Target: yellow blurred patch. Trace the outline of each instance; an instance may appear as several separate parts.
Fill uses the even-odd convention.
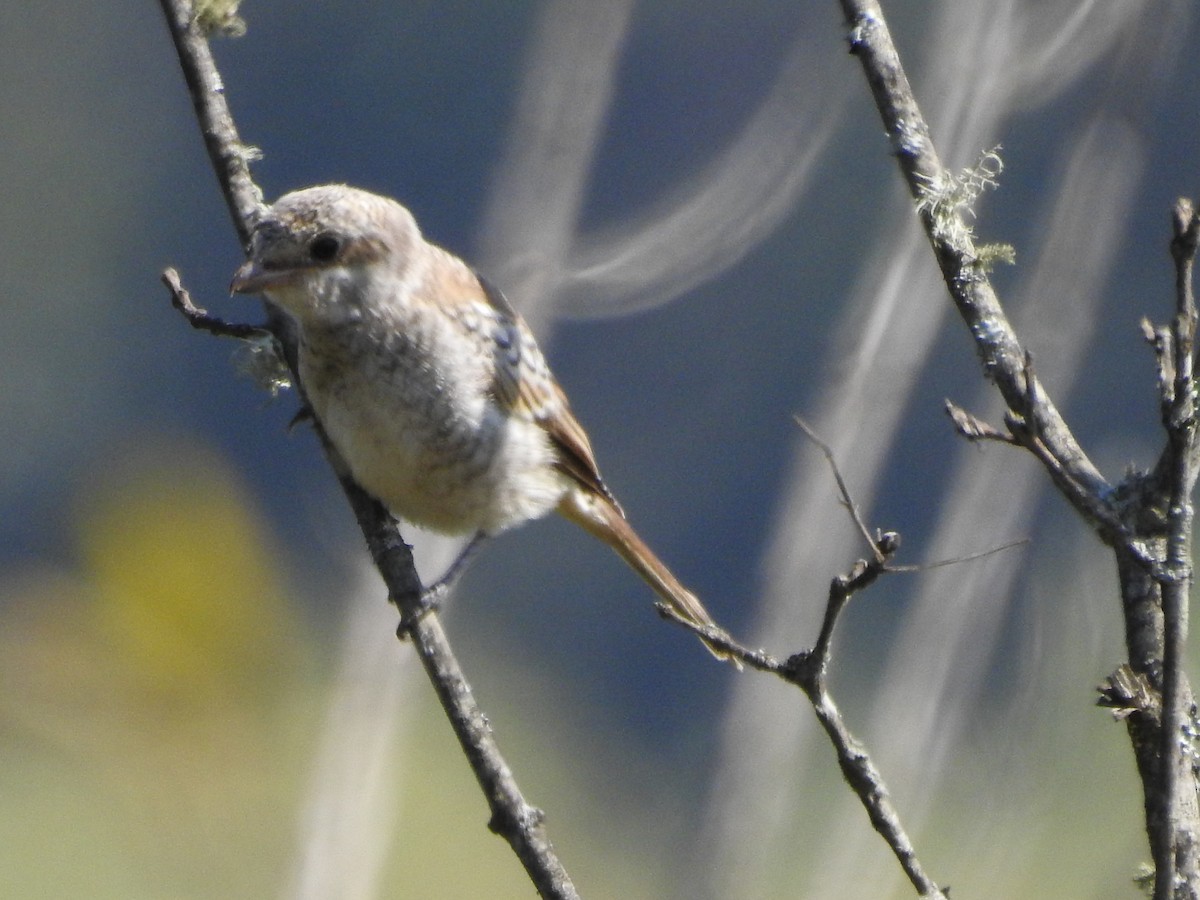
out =
[[[288,607],[266,527],[247,502],[251,494],[220,459],[196,447],[162,443],[127,454],[121,471],[85,502],[79,524],[79,544],[85,575],[95,591],[94,608],[100,635],[111,642],[113,653],[127,663],[134,681],[175,704],[211,700],[211,691],[258,694],[276,684],[289,663],[295,664],[296,610]]]

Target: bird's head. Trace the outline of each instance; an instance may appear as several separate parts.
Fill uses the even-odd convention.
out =
[[[380,277],[404,278],[421,237],[412,214],[395,200],[343,185],[323,185],[287,193],[269,208],[254,228],[248,259],[235,273],[230,288],[232,293],[263,294],[301,321],[362,312],[354,308],[359,298],[373,296],[370,285]]]

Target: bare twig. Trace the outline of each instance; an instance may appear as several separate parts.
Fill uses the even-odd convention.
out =
[[[905,565],[893,565],[888,561],[900,547],[900,535],[896,532],[877,532],[873,538],[861,515],[857,504],[853,499],[831,449],[801,417],[793,416],[794,420],[810,440],[820,448],[832,472],[840,494],[842,504],[848,511],[856,527],[872,551],[874,560],[879,566],[878,574],[885,572],[915,572],[977,560],[1029,542],[1028,539],[1015,540],[989,549],[951,558],[925,563]],[[1011,436],[999,433],[989,434],[990,427],[946,400],[946,409],[957,424],[967,430],[974,439],[995,439],[1005,443],[1016,443]]]
[[[830,583],[821,629],[812,650],[799,652],[782,661],[760,649],[751,649],[737,642],[724,629],[696,624],[665,604],[658,604],[659,613],[701,636],[706,642],[753,669],[777,676],[803,690],[834,748],[844,778],[862,803],[874,828],[882,836],[922,898],[947,898],[924,870],[907,835],[881,775],[864,746],[851,733],[827,688],[827,673],[832,657],[833,634],[842,613],[852,597],[875,582],[880,575],[913,567],[894,567],[889,563],[901,544],[897,532],[878,532],[874,539],[863,520],[830,448],[803,419],[796,417],[797,424],[824,453],[840,492],[842,503],[871,549],[872,559],[858,559],[845,574],[835,577]]]
[[[1014,445],[1016,441],[1011,434],[1002,432],[948,400],[944,400],[944,410],[950,418],[956,431],[967,440],[973,442],[988,440]]]
[[[947,896],[924,870],[906,833],[883,779],[863,744],[852,734],[827,688],[827,673],[832,654],[832,636],[840,614],[854,594],[868,587],[882,574],[889,571],[888,561],[899,545],[898,535],[886,533],[874,544],[878,559],[856,561],[848,572],[833,579],[830,586],[820,635],[812,650],[800,652],[782,661],[760,649],[751,649],[734,640],[722,629],[703,626],[683,618],[666,604],[659,604],[660,613],[692,631],[714,646],[753,669],[775,675],[800,688],[808,698],[821,725],[833,746],[844,777],[863,805],[873,826],[886,842],[911,882],[923,898],[946,900]]]
[[[172,305],[186,318],[193,328],[205,331],[215,336],[224,336],[243,340],[264,339],[274,339],[274,334],[268,329],[241,323],[231,323],[211,315],[205,310],[194,305],[189,292],[183,286],[178,272],[169,266],[161,275],[161,279],[171,293]]]
[[[811,701],[819,722],[836,749],[839,765],[847,782],[858,796],[866,809],[873,826],[893,851],[905,873],[922,898],[929,900],[948,900],[949,895],[925,872],[904,829],[881,776],[863,745],[850,732],[822,681],[820,685],[800,684]]]
[[[525,801],[479,707],[435,613],[417,614],[422,588],[408,547],[390,516],[352,480],[317,420],[314,426],[357,517],[368,546],[391,597],[399,607],[418,654],[487,799],[491,811],[490,828],[507,839],[542,897],[570,900],[579,896],[544,831],[541,812]],[[262,207],[261,193],[250,177],[248,162],[251,154],[239,138],[224,97],[224,90],[206,39],[193,20],[189,0],[160,0],[172,35],[209,155],[243,246],[247,246],[253,225]],[[193,325],[214,333],[246,338],[259,335],[263,330],[221,322],[193,305],[176,276],[163,273],[174,303]],[[294,368],[294,352],[284,351],[293,366],[293,383],[299,385]],[[282,334],[273,326],[270,333]]]
[[[978,551],[960,556],[912,565],[890,566],[888,570],[892,572],[922,571],[930,569],[940,568],[977,560],[1029,543],[1029,538],[1023,538],[1006,542],[990,549]]]
[[[831,448],[821,439],[807,422],[798,415],[794,415],[793,419],[809,439],[813,443],[821,450],[832,470],[843,504],[850,513],[852,520],[867,544],[873,549],[876,559],[880,559],[880,553],[876,546],[876,541],[871,535],[856,505],[853,501],[837,464]]]
[[[208,154],[227,204],[235,229],[244,248],[248,248],[251,230],[263,207],[262,193],[252,179],[248,166],[257,152],[241,142],[224,94],[224,86],[212,56],[204,30],[194,21],[192,4],[186,0],[160,0],[194,108]]]

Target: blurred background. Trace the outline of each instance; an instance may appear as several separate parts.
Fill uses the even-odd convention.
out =
[[[341,180],[401,198],[433,240],[472,260],[527,313],[594,444],[603,472],[643,535],[737,636],[782,656],[812,643],[829,579],[862,554],[827,468],[791,422],[800,413],[830,442],[870,524],[903,533],[902,562],[936,561],[1028,537],[1029,544],[979,561],[885,579],[850,607],[837,641],[831,685],[852,729],[870,745],[927,868],[960,897],[1128,898],[1145,850],[1140,796],[1124,728],[1094,706],[1094,686],[1123,659],[1112,561],[1021,453],[957,440],[941,408],[946,397],[997,423],[998,407],[940,285],[834,4],[704,0],[285,4],[253,0],[245,38],[215,42],[227,93],[243,137],[265,153],[254,171],[269,197],[313,183]],[[526,898],[532,891],[515,858],[486,828],[487,810],[371,571],[350,513],[307,428],[287,429],[295,398],[272,398],[244,374],[234,345],[192,332],[170,306],[158,273],[174,264],[199,304],[231,319],[256,320],[257,304],[225,296],[240,255],[156,4],[0,4],[0,138],[6,173],[0,232],[0,896],[28,898]],[[547,811],[550,834],[583,896],[635,898],[911,897],[795,691],[715,664],[696,641],[656,617],[649,592],[610,552],[556,518],[503,536],[484,549],[446,612],[447,627],[527,797]],[[977,203],[979,238],[1013,244],[1018,262],[993,276],[1047,384],[1106,477],[1151,465],[1160,446],[1152,358],[1136,323],[1170,316],[1169,208],[1176,196],[1200,194],[1197,23],[1191,3],[1057,0],[894,0],[885,9],[945,162],[960,169],[1002,144],[1000,186]],[[418,539],[427,579],[451,551]]]

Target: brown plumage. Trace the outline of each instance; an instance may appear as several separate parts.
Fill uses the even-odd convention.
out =
[[[524,321],[501,294],[456,257],[424,241],[411,214],[395,201],[345,186],[331,185],[291,193],[278,200],[255,230],[250,260],[235,274],[232,291],[264,294],[296,320],[300,328],[299,369],[312,409],[358,482],[401,518],[446,534],[494,534],[554,510],[608,544],[681,616],[700,625],[716,625],[694,594],[686,589],[635,533],[600,473],[589,441]]]

